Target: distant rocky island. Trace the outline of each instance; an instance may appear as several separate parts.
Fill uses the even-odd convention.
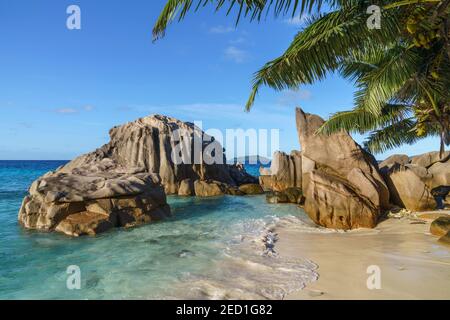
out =
[[[52,172],[47,173],[32,184],[19,212],[19,222],[26,228],[47,231],[57,231],[71,236],[92,235],[118,227],[130,227],[163,219],[172,214],[165,195],[208,197],[226,195],[241,196],[266,193],[267,203],[294,203],[301,206],[310,218],[319,226],[336,229],[374,228],[387,212],[395,206],[416,211],[435,209],[437,196],[445,200],[450,188],[450,152],[441,157],[437,152],[411,157],[404,155],[395,155],[379,163],[344,131],[330,135],[317,135],[317,131],[324,122],[321,117],[296,109],[296,122],[301,150],[293,150],[290,155],[279,151],[274,154],[270,168],[261,167],[259,180],[247,173],[242,164],[252,161],[265,162],[269,159],[258,156],[233,159],[232,164],[228,163],[224,154],[216,155],[225,161],[208,165],[203,158],[200,163],[185,163],[175,164],[171,157],[175,146],[172,138],[176,130],[183,129],[191,136],[199,134],[193,124],[160,115],[145,117],[110,130],[110,142],[95,151],[81,156]],[[192,157],[202,157],[204,150],[210,146],[205,142],[198,151],[192,143],[186,143]]]

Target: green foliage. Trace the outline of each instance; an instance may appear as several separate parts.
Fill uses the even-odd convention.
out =
[[[276,17],[282,15],[290,15],[293,17],[297,14],[301,14],[305,12],[311,12],[315,9],[320,10],[322,4],[326,2],[332,6],[336,6],[341,0],[250,0],[168,0],[153,29],[153,36],[155,40],[163,36],[169,24],[178,17],[178,21],[184,19],[188,12],[192,9],[196,11],[209,5],[214,6],[216,11],[225,8],[227,11],[227,15],[237,10],[236,20],[237,25],[242,17],[252,20],[261,20],[265,13],[273,12]]]
[[[262,85],[278,90],[292,89],[324,79],[330,72],[339,72],[342,76],[355,82],[356,88],[354,110],[335,113],[319,131],[328,134],[341,130],[363,133],[371,132],[365,146],[373,152],[379,152],[406,143],[412,143],[429,135],[439,135],[441,139],[441,152],[450,138],[450,0],[378,0],[375,4],[370,0],[168,0],[153,30],[154,39],[163,36],[168,24],[176,18],[181,21],[191,9],[198,10],[211,4],[217,10],[226,8],[227,14],[236,13],[236,25],[242,17],[258,21],[271,12],[276,16],[315,13],[307,19],[306,27],[299,31],[290,45],[281,56],[268,62],[254,75],[252,88],[246,107],[247,112],[251,108]],[[382,6],[381,28],[372,30],[367,27],[367,8],[374,4]],[[320,9],[325,2],[329,5],[330,11],[321,14]]]

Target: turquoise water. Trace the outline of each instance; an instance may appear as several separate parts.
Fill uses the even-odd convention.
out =
[[[45,172],[54,169],[65,162],[48,162],[0,161],[0,299],[143,299],[236,297],[236,290],[245,297],[278,297],[276,290],[287,290],[283,283],[292,287],[292,279],[297,289],[314,277],[313,266],[301,261],[291,262],[262,256],[256,240],[270,224],[282,217],[293,216],[303,219],[303,212],[298,207],[291,205],[267,205],[263,196],[241,197],[227,196],[207,199],[168,197],[175,217],[165,221],[132,229],[116,230],[94,237],[69,238],[55,233],[42,233],[24,230],[17,222],[18,209],[30,183]],[[67,275],[66,270],[69,265],[79,266],[81,273],[81,290],[69,290],[66,285]],[[273,289],[270,283],[260,283],[274,278],[277,269],[285,271],[276,274],[280,287]],[[238,284],[229,277],[230,273],[243,278]],[[270,292],[263,295],[261,290]]]

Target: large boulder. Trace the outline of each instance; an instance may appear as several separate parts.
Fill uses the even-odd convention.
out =
[[[437,162],[433,164],[428,168],[428,172],[431,176],[431,178],[428,183],[430,189],[434,189],[438,187],[445,186],[450,186],[450,160],[445,161],[447,162]]]
[[[436,203],[425,181],[431,179],[429,178],[426,168],[413,165],[404,165],[396,164],[389,169],[385,174],[386,180],[390,190],[391,202],[412,211],[421,211],[431,209],[435,207]]]
[[[317,131],[325,121],[316,115],[306,113],[297,107],[296,114],[297,129],[301,146],[302,180],[302,187],[305,198],[305,212],[318,224],[330,228],[349,229],[363,227],[374,228],[383,210],[389,207],[389,191],[378,169],[377,163],[374,157],[365,151],[344,131],[333,134],[329,136],[317,134]]]
[[[295,150],[289,155],[283,152],[278,151],[274,153],[272,162],[269,170],[265,168],[260,169],[260,176],[259,180],[264,190],[282,191],[291,187],[301,187],[302,183],[301,168],[302,165],[301,160],[301,152]]]
[[[450,186],[450,154],[446,153],[443,157],[439,157],[439,152],[431,152],[413,157],[406,163],[401,159],[397,157],[385,160],[380,164],[382,173],[389,188],[392,203],[412,211],[417,211],[428,210],[436,208],[436,202],[433,196],[436,190]]]
[[[170,209],[166,202],[166,193],[172,194],[208,196],[223,194],[242,194],[237,187],[246,183],[255,183],[257,179],[248,174],[241,165],[227,165],[222,146],[216,141],[191,123],[185,123],[173,118],[157,115],[153,115],[110,129],[110,142],[93,152],[80,156],[53,172],[48,173],[34,182],[23,202],[18,219],[25,228],[51,231],[55,230],[69,235],[76,236],[87,234],[91,235],[108,230],[114,227],[129,227],[161,219],[170,214]]]
[[[157,220],[170,215],[170,208],[166,202],[166,196],[158,175],[141,172],[130,172],[108,159],[104,159],[98,163],[88,166],[82,166],[69,170],[50,172],[35,181],[30,188],[29,195],[24,198],[18,217],[20,223],[26,228],[47,231],[55,230],[71,236],[92,235],[103,232],[115,227],[130,227]]]
[[[427,168],[437,162],[444,162],[449,160],[450,156],[450,152],[448,151],[444,153],[442,157],[440,156],[440,152],[436,151],[432,151],[434,152],[429,152],[419,155],[411,157],[411,161],[410,162],[411,164]]]
[[[367,198],[361,195],[358,190],[347,181],[336,176],[325,173],[319,170],[314,170],[307,175],[308,185],[304,195],[306,199],[304,207],[305,211],[315,223],[328,228],[349,229],[364,227],[365,228],[374,228],[377,224],[380,212],[380,208],[375,207],[373,203]]]
[[[248,174],[241,165],[227,165],[223,148],[213,137],[209,136],[192,123],[180,121],[174,118],[158,115],[152,115],[110,129],[110,142],[93,152],[80,156],[61,169],[62,172],[72,170],[78,167],[95,163],[103,159],[110,159],[121,166],[130,170],[135,167],[138,171],[158,174],[167,194],[177,194],[181,183],[184,179],[199,180],[214,180],[233,186],[257,181],[257,179]]]

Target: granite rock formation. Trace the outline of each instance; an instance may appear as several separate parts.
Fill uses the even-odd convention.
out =
[[[33,183],[19,211],[19,221],[25,228],[49,231],[55,230],[72,236],[91,235],[106,231],[114,227],[129,227],[161,219],[170,215],[170,209],[166,202],[166,193],[183,195],[212,196],[225,194],[244,195],[238,188],[242,184],[256,183],[257,179],[248,174],[242,165],[227,165],[222,146],[191,123],[185,123],[173,118],[157,115],[153,115],[110,129],[110,142],[95,151],[81,156],[52,172],[47,173]]]
[[[412,211],[418,211],[434,209],[437,205],[433,195],[439,188],[446,187],[450,187],[450,153],[447,152],[441,159],[438,152],[430,152],[424,154],[409,158],[408,161],[399,161],[399,157],[395,155],[390,158],[395,160],[386,164],[387,159],[380,164],[380,168],[389,188],[392,203]]]
[[[44,231],[51,231],[55,230],[71,236],[92,235],[103,232],[115,227],[130,227],[161,219],[170,215],[170,208],[166,202],[166,196],[158,175],[141,172],[131,172],[113,162],[109,159],[104,159],[97,163],[86,166],[82,166],[69,170],[65,168],[50,172],[33,182],[29,190],[29,194],[24,198],[18,217],[20,223],[26,228]]]
[[[301,151],[293,150],[290,155],[283,152],[278,151],[274,153],[270,169],[264,168],[260,168],[260,174],[259,181],[264,190],[269,191],[269,190],[276,191],[282,191],[292,187],[297,187],[301,188],[302,184],[302,174],[301,169],[302,165],[301,160]]]
[[[191,123],[160,115],[153,115],[110,129],[110,142],[93,152],[77,158],[65,166],[62,170],[71,170],[77,167],[97,162],[106,158],[126,168],[135,168],[139,171],[158,174],[167,194],[177,194],[181,183],[184,179],[199,180],[215,180],[232,186],[255,182],[255,178],[246,173],[241,165],[227,165],[222,146],[216,141]],[[173,162],[173,155],[179,156],[182,149],[186,152],[180,158],[180,163]],[[216,153],[212,156],[211,151]]]
[[[318,116],[306,113],[297,107],[296,114],[297,129],[301,146],[302,180],[302,188],[305,199],[305,211],[315,223],[325,227],[343,229],[349,229],[363,227],[371,228],[375,227],[381,214],[389,205],[389,191],[382,177],[379,172],[377,163],[373,157],[365,151],[345,132],[336,133],[329,136],[317,134],[318,130],[325,121]]]

